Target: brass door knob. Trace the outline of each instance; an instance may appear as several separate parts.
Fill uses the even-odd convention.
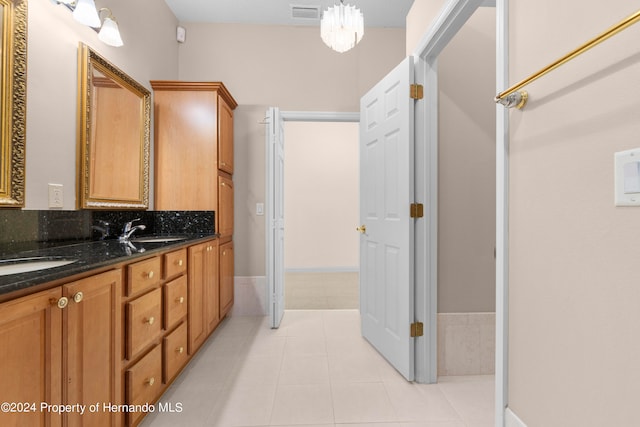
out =
[[[181,347],[176,348],[176,352],[180,354],[182,354],[184,351],[184,347],[181,346]]]
[[[181,259],[177,261],[177,265],[180,266],[184,265],[183,264],[183,260]]]
[[[154,273],[155,272],[151,271],[147,273],[147,278],[149,279],[153,278],[154,274]]]
[[[146,319],[145,319],[144,323],[148,323],[149,325],[153,325],[154,321],[155,323],[155,318],[153,316]]]
[[[150,386],[153,386],[155,382],[155,378],[153,377],[152,377],[148,379],[145,383]]]
[[[363,234],[366,233],[366,225],[362,225],[358,227],[357,226],[356,230]]]
[[[183,304],[184,302],[184,297],[180,296],[182,297],[176,298],[176,302],[180,304]]]
[[[73,295],[73,298],[74,302],[79,303],[83,300],[83,293],[81,292],[77,292],[77,293]]]

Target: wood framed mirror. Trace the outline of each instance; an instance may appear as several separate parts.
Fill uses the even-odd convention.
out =
[[[0,95],[0,207],[24,207],[25,199],[25,146],[26,124],[27,33],[27,0],[0,0],[0,36],[0,78],[1,82]]]
[[[149,193],[150,110],[150,91],[81,42],[79,47],[78,134],[79,153],[78,168],[78,207],[86,209],[148,209]]]

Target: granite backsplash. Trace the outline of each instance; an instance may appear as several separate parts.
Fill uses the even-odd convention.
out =
[[[135,224],[144,224],[147,228],[136,232],[135,236],[165,234],[215,234],[215,211],[102,211],[80,210],[69,211],[47,210],[9,210],[0,210],[0,254],[9,251],[34,249],[83,241],[100,240],[103,234],[97,227],[108,229],[107,239],[115,239],[121,234],[125,223],[140,218]]]

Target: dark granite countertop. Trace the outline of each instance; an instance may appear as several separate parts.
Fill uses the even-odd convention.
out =
[[[53,260],[62,259],[75,259],[75,262],[61,266],[36,271],[0,276],[0,296],[38,285],[100,268],[125,262],[133,262],[139,258],[217,237],[211,233],[182,235],[186,238],[182,240],[163,242],[159,241],[139,243],[132,239],[130,245],[114,240],[88,241],[75,241],[71,244],[57,243],[22,244],[9,247],[0,248],[0,265],[9,263],[13,260],[21,258],[41,258]]]

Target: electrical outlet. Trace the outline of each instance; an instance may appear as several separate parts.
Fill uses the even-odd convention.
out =
[[[48,184],[49,206],[51,208],[63,208],[64,203],[63,200],[63,184]]]

